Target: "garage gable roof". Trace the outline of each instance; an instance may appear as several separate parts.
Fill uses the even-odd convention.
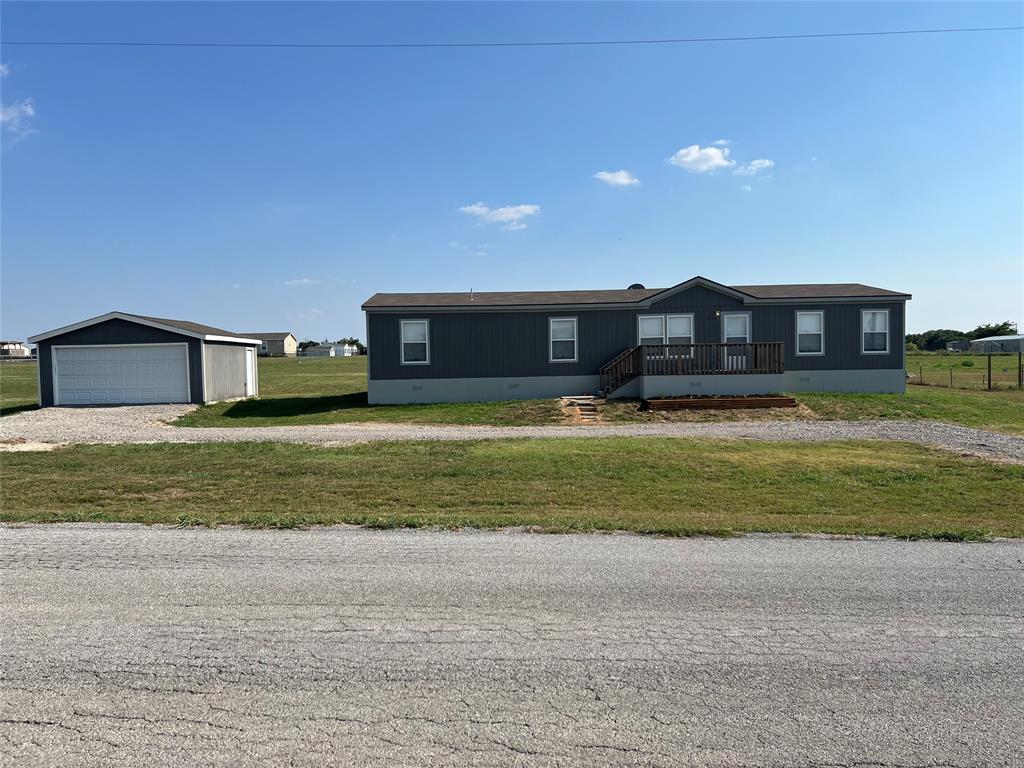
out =
[[[229,331],[188,321],[152,317],[116,311],[29,337],[29,341],[35,343],[76,330],[115,319],[119,319],[165,330],[206,341],[224,341],[257,345],[261,343],[260,339],[240,336]]]

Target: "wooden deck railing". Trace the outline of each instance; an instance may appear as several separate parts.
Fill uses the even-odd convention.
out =
[[[783,342],[753,342],[736,344],[716,343],[705,343],[670,345],[644,345],[627,349],[600,368],[601,390],[609,394],[640,375],[692,375],[749,374],[776,374],[784,372],[785,355]]]
[[[642,366],[641,347],[633,347],[625,350],[599,369],[601,390],[607,394],[612,392],[642,374]]]
[[[708,375],[731,374],[775,374],[784,372],[784,342],[752,342],[735,344],[719,343],[703,343],[676,345],[645,345],[640,347],[643,365],[642,375]]]

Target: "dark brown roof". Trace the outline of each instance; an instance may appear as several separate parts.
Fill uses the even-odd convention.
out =
[[[643,301],[669,289],[665,288],[645,289],[586,290],[564,291],[424,293],[377,293],[363,304],[363,308],[530,306],[606,304],[629,304]],[[908,294],[853,283],[835,284],[762,285],[754,286],[720,286],[759,299],[869,298],[899,297],[908,298]],[[717,285],[710,281],[705,281],[711,285]]]
[[[196,333],[211,335],[218,335],[251,338],[256,337],[250,337],[230,331],[189,321],[144,316],[132,313],[126,313],[122,312],[121,314],[134,317]]]
[[[283,340],[292,335],[290,332],[275,332],[267,333],[246,332],[238,334],[244,337],[265,340]]]
[[[649,289],[637,290],[590,290],[556,291],[445,293],[377,293],[362,305],[368,307],[445,306],[498,306],[633,303],[642,300],[660,291]]]
[[[841,283],[839,284],[804,284],[732,286],[733,289],[761,299],[791,299],[798,298],[805,299],[824,298],[897,297],[906,298],[909,294],[869,286],[857,283]]]

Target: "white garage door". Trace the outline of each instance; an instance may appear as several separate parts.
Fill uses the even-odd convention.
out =
[[[57,347],[53,349],[55,404],[60,405],[92,405],[140,403],[183,403],[189,400],[187,353],[187,344],[166,344],[117,346]]]

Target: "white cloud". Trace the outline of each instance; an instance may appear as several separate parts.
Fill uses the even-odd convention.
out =
[[[726,139],[718,139],[711,143],[716,146],[726,146],[730,144],[732,140]]]
[[[748,192],[752,191],[752,186],[749,184],[743,184],[745,185],[741,185],[740,189],[744,191]]]
[[[745,165],[742,165],[736,168],[733,173],[742,176],[753,176],[774,166],[774,161],[767,159],[756,159]]]
[[[720,168],[735,166],[735,161],[729,159],[730,150],[726,148],[720,148],[712,146],[702,147],[696,144],[681,149],[668,159],[669,163],[695,173],[704,173]]]
[[[539,213],[541,209],[540,205],[528,204],[523,204],[492,209],[482,202],[478,202],[467,206],[460,207],[459,211],[476,217],[481,222],[501,224],[503,229],[510,230],[517,230],[526,228],[525,218]]]
[[[36,114],[33,104],[29,98],[16,104],[10,105],[0,105],[0,126],[9,134],[11,144],[35,132],[31,127],[30,121]]]
[[[285,281],[284,285],[293,287],[300,286],[307,286],[320,283],[320,281],[318,280],[306,277],[294,279]]]
[[[313,319],[322,316],[324,313],[321,309],[312,308],[302,312],[298,313],[299,318],[304,319]]]
[[[9,65],[0,63],[0,77],[5,77],[9,74],[10,70],[9,69]]]
[[[234,283],[231,285],[232,289],[240,289],[240,287],[241,287],[239,283]]]
[[[600,180],[613,187],[622,187],[638,185],[640,180],[630,172],[626,170],[613,171],[615,172],[603,171],[594,174],[593,178]]]

